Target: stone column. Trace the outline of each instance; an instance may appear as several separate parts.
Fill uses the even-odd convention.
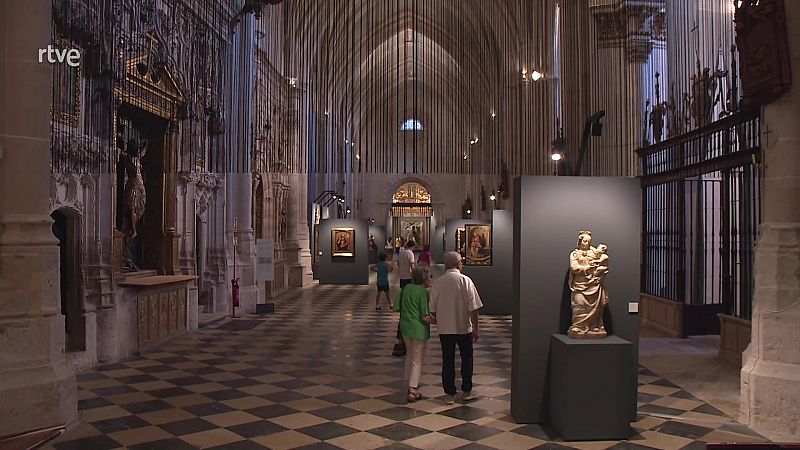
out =
[[[787,26],[794,89],[763,109],[762,145],[764,149],[765,171],[763,198],[763,220],[756,249],[755,276],[756,287],[752,320],[752,341],[744,354],[741,375],[741,420],[754,428],[793,435],[793,440],[800,440],[800,275],[800,199],[797,195],[800,189],[800,129],[797,125],[800,112],[800,2],[786,1]]]
[[[288,283],[290,287],[301,287],[313,281],[313,274],[311,267],[312,260],[310,251],[308,223],[307,219],[308,211],[308,173],[299,173],[291,175],[289,180],[291,196],[288,200],[288,238],[284,244],[285,254],[288,260]],[[307,145],[305,137],[308,131],[300,129],[301,119],[301,113],[309,111],[308,96],[301,97],[302,93],[301,89],[291,89],[289,101],[289,127],[288,134],[291,148],[287,151],[300,156]]]
[[[228,255],[228,267],[229,279],[233,279],[234,257],[236,266],[236,276],[239,280],[240,291],[240,306],[245,313],[255,313],[255,304],[260,301],[259,290],[255,278],[255,246],[254,231],[252,227],[252,176],[251,169],[252,147],[251,125],[252,121],[253,89],[255,69],[254,58],[254,18],[252,12],[242,16],[233,37],[233,46],[230,76],[230,86],[229,97],[231,101],[229,108],[231,120],[230,141],[232,155],[226,178],[226,244]],[[234,238],[238,243],[234,252]]]
[[[0,3],[0,50],[0,436],[53,425],[74,423],[77,419],[77,401],[75,375],[64,357],[65,343],[64,317],[60,314],[59,279],[59,251],[51,227],[53,222],[49,215],[49,185],[50,94],[52,86],[52,67],[38,63],[38,49],[51,44],[51,0],[5,0]]]
[[[589,114],[603,108],[606,112],[605,122],[613,124],[621,123],[630,124],[627,128],[605,127],[602,144],[606,151],[588,152],[583,163],[582,173],[587,174],[613,176],[633,176],[638,174],[638,157],[634,151],[642,145],[644,99],[650,93],[642,93],[646,84],[646,66],[654,46],[654,40],[664,37],[655,24],[663,23],[664,0],[649,0],[644,2],[636,0],[592,0],[591,13],[596,23],[597,59],[597,76],[612,79],[610,91],[594,93],[595,101]],[[620,161],[614,165],[604,165],[591,173],[591,161],[599,158],[608,161]]]

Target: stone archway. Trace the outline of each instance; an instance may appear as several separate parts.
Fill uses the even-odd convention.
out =
[[[70,208],[59,208],[51,213],[51,217],[54,221],[52,228],[53,234],[58,240],[60,266],[60,273],[61,313],[64,317],[65,325],[65,347],[67,352],[86,350],[86,321],[83,288],[84,290],[83,276],[81,236],[81,217],[79,212]]]

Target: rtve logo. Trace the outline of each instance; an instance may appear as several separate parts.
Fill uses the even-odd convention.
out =
[[[51,44],[45,49],[38,49],[38,59],[39,63],[44,63],[45,58],[44,56],[46,53],[46,59],[50,64],[61,63],[65,63],[72,67],[79,67],[81,55],[79,49],[62,49],[55,47]]]

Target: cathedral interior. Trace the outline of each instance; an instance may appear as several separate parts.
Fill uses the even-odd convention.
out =
[[[787,448],[800,440],[800,97],[791,80],[800,80],[800,0],[0,0],[0,449],[369,448],[624,449]],[[401,314],[373,306],[378,260],[388,259],[391,300],[401,298],[399,261],[404,245],[417,257],[430,254],[433,286],[446,274],[445,257],[455,251],[482,300],[473,366],[476,397],[443,402],[442,344],[433,325],[421,376],[420,401],[406,399],[403,358],[392,355]]]

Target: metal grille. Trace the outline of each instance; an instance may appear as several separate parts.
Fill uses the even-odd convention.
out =
[[[760,222],[762,170],[760,164],[760,132],[758,111],[743,111],[705,127],[639,151],[643,166],[643,253],[642,288],[644,293],[692,305],[722,304],[723,312],[749,320],[752,311],[754,246]]]

